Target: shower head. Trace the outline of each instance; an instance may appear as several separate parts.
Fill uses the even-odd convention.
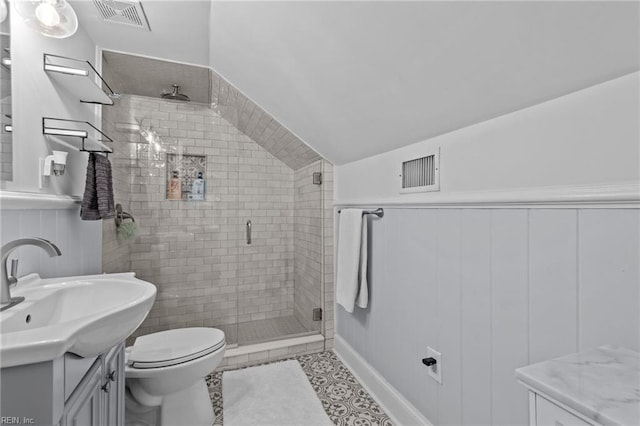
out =
[[[189,102],[190,98],[186,95],[179,93],[179,90],[180,86],[176,84],[175,84],[171,87],[173,87],[173,91],[171,93],[167,93],[163,92],[160,96],[164,99],[176,100]]]

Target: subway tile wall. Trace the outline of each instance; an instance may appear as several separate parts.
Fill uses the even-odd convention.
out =
[[[294,315],[296,301],[302,301],[307,288],[293,283],[298,276],[308,285],[311,281],[305,274],[311,259],[294,254],[298,249],[295,242],[298,234],[307,246],[312,242],[319,247],[306,253],[315,258],[313,277],[316,283],[314,308],[322,303],[321,262],[326,263],[322,254],[321,207],[327,194],[325,185],[315,188],[315,212],[309,212],[310,205],[295,209],[296,202],[309,203],[295,190],[311,183],[311,173],[297,173],[245,135],[206,105],[176,102],[124,94],[114,107],[103,109],[103,128],[115,141],[115,153],[112,157],[116,201],[135,217],[140,233],[134,240],[119,239],[113,221],[105,221],[103,228],[103,267],[106,272],[135,271],[138,277],[157,284],[158,295],[152,311],[134,336],[167,329],[190,326],[216,326],[226,331],[229,343],[234,343],[235,323]],[[166,200],[165,152],[207,156],[206,200],[194,202]],[[139,122],[158,137],[149,144],[134,125]],[[252,221],[252,244],[246,244],[246,220]],[[317,222],[312,232],[304,227],[311,217]],[[333,325],[323,327],[317,323],[310,329],[333,331]],[[299,307],[297,311],[308,311],[305,315],[311,319],[311,309]],[[326,161],[313,163],[319,171]],[[332,202],[332,180],[330,196]]]
[[[323,310],[323,315],[322,332],[325,338],[325,349],[330,349],[334,347],[335,314],[334,311],[335,306],[334,299],[335,290],[334,255],[334,231],[335,227],[334,202],[334,174],[333,165],[326,160],[322,160],[322,175],[323,179],[322,190],[322,205],[323,213],[322,224],[323,258],[322,272],[323,290],[321,295]]]
[[[139,235],[133,242],[115,241],[114,231],[105,225],[105,248],[103,264],[106,270],[125,266],[124,259],[116,254],[124,245],[130,249],[130,269],[159,287],[155,305],[136,335],[172,328],[192,326],[214,326],[229,329],[234,323],[293,314],[293,171],[257,145],[205,105],[191,104],[125,95],[111,108],[104,108],[103,127],[116,141],[113,162],[117,202],[122,202],[123,208],[134,216],[139,227]],[[165,152],[206,156],[206,200],[194,202],[166,200]],[[139,122],[159,137],[148,144],[133,125]],[[253,222],[253,244],[247,245],[243,236],[246,219]]]
[[[131,254],[133,243],[132,239],[125,239],[117,237],[117,229],[114,220],[105,220],[102,227],[103,237],[103,248],[102,267],[105,272],[126,272],[131,271]],[[121,135],[117,138],[114,132],[110,135],[115,138],[114,154],[109,157],[111,161],[115,202],[129,209],[131,197],[130,177],[132,173],[132,163],[129,158],[129,143],[130,135]],[[103,128],[107,131],[115,132],[116,126],[116,115],[112,107],[103,107]]]
[[[288,129],[282,125],[268,113],[214,71],[211,72],[212,99],[213,108],[223,117],[261,146],[291,168],[296,170],[320,160],[320,156]]]

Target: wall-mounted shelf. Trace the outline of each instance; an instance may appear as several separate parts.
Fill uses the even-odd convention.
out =
[[[114,94],[110,87],[90,62],[56,55],[44,54],[44,71],[54,80],[69,91],[78,97],[81,102],[105,105],[113,105],[113,101],[109,96]],[[106,89],[106,92],[95,82],[99,79]]]
[[[44,135],[57,136],[68,138],[74,141],[79,141],[79,144],[73,144],[79,151],[88,152],[112,153],[114,151],[105,143],[113,143],[112,139],[88,122],[82,121],[44,117],[42,121],[42,130]]]

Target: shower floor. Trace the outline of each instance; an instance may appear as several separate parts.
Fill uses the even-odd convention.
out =
[[[225,332],[227,344],[239,344],[256,343],[278,339],[285,337],[290,337],[315,333],[316,331],[307,330],[295,316],[289,316],[285,317],[279,317],[271,319],[259,320],[241,323],[223,327],[219,327]]]

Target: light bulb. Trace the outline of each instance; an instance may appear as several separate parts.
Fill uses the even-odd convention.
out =
[[[35,11],[36,18],[44,25],[48,27],[54,27],[60,24],[60,16],[56,9],[52,4],[45,0],[39,4]]]

